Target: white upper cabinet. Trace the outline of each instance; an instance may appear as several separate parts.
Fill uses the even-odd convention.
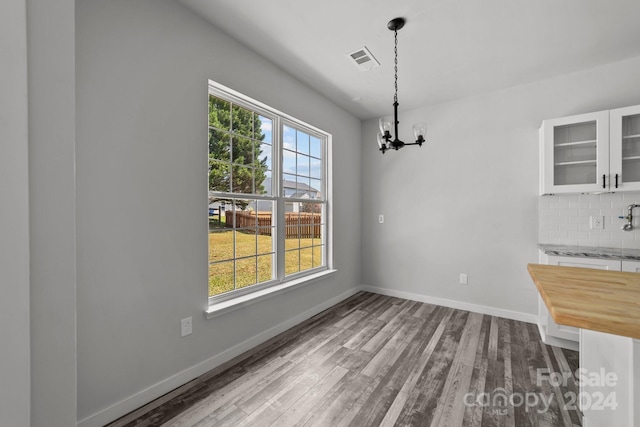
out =
[[[640,190],[640,105],[631,107],[616,109],[610,111],[610,173],[613,179],[612,186],[612,191],[635,191]],[[617,188],[616,185],[616,176],[617,178]]]
[[[613,192],[618,191],[640,191],[640,105],[608,111],[603,111],[543,121],[540,131],[541,145],[541,175],[540,194]]]

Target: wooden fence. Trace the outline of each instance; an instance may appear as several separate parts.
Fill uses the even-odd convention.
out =
[[[285,215],[285,220],[286,238],[321,238],[321,221],[322,217],[320,213],[294,212],[287,212]],[[226,228],[233,228],[235,223],[235,228],[249,228],[260,227],[257,234],[264,235],[271,235],[272,216],[270,212],[240,211],[235,211],[235,220],[233,211],[226,211]]]

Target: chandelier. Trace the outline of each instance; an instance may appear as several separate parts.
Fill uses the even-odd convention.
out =
[[[398,80],[398,31],[405,26],[405,18],[395,18],[387,24],[389,30],[394,31],[395,41],[394,53],[395,57],[394,67],[395,77],[394,82],[395,86],[394,101],[393,105],[394,109],[393,123],[395,136],[390,133],[392,125],[391,117],[383,117],[379,119],[380,132],[377,136],[377,140],[380,151],[384,154],[387,150],[392,149],[398,150],[404,146],[413,145],[421,146],[425,141],[424,137],[426,133],[426,125],[422,123],[413,124],[413,130],[416,141],[412,143],[405,143],[398,138]]]

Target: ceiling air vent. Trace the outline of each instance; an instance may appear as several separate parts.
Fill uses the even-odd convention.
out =
[[[366,47],[362,47],[356,51],[349,54],[350,59],[353,61],[360,70],[365,71],[370,70],[380,65],[380,64]]]

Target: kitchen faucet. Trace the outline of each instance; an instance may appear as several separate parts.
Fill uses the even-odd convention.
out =
[[[619,216],[620,219],[626,219],[628,222],[622,226],[622,230],[625,231],[631,231],[633,228],[632,222],[633,220],[633,213],[632,215],[633,208],[640,207],[640,204],[629,204],[627,210],[628,208],[628,213],[627,217]]]

